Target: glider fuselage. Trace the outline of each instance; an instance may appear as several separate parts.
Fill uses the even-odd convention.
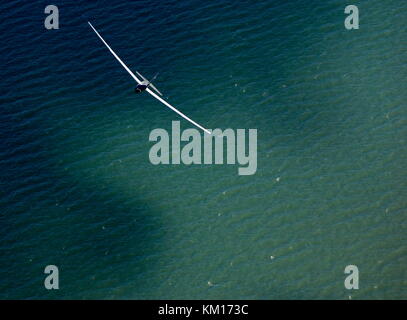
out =
[[[147,89],[149,84],[144,82],[143,82],[139,84],[138,84],[134,90],[135,93],[140,93],[146,90]]]

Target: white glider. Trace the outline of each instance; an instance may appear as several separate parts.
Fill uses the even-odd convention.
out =
[[[99,33],[93,26],[89,21],[87,22],[100,39],[106,46],[112,54],[120,63],[133,78],[138,84],[135,90],[136,93],[140,93],[146,91],[155,98],[168,107],[193,124],[207,133],[210,134],[212,133],[191,119],[171,105],[165,100],[158,95],[162,95],[155,86],[151,83],[155,78],[157,75],[153,78],[153,80],[149,81],[136,71],[136,72],[142,79],[141,81],[124,63],[106,42]],[[157,92],[156,93],[149,88],[151,88]]]

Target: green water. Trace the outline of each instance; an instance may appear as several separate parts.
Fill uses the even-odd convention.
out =
[[[46,31],[43,26],[43,4],[0,5],[7,18],[1,28],[5,45],[0,50],[6,61],[2,89],[1,137],[0,298],[105,299],[347,299],[401,299],[407,298],[406,150],[406,1],[385,1],[353,1],[360,9],[360,30],[347,31],[343,26],[345,4],[341,1],[222,1],[205,4],[198,1],[139,1],[129,4],[100,1],[87,5],[66,1],[61,2],[61,30]],[[85,13],[129,67],[149,76],[160,70],[156,85],[174,105],[207,128],[258,129],[258,169],[254,176],[238,176],[237,165],[151,165],[148,155],[153,144],[147,140],[153,128],[171,129],[171,120],[181,120],[181,130],[191,126],[147,94],[133,95],[134,83],[89,28],[77,10]],[[58,265],[60,274],[60,290],[48,291],[43,287],[45,265]],[[359,267],[359,290],[348,291],[344,286],[346,265]],[[147,23],[150,32],[139,32]]]

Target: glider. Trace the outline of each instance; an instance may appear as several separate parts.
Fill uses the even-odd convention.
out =
[[[141,78],[141,80],[129,69],[106,42],[99,33],[88,20],[88,23],[93,30],[100,39],[106,46],[112,54],[120,63],[124,68],[133,78],[138,84],[135,89],[135,93],[140,93],[146,91],[155,98],[172,110],[205,132],[211,135],[211,132],[200,125],[194,121],[178,110],[161,97],[162,95],[158,90],[151,82],[157,77],[157,73],[151,81],[149,81],[136,71],[137,75]]]

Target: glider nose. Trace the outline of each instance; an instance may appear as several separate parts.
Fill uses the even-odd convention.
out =
[[[134,88],[135,93],[140,93],[147,89],[147,86],[142,84],[138,84],[140,85],[137,85],[135,89]]]

